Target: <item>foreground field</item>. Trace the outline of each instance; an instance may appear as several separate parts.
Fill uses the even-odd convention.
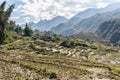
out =
[[[108,48],[106,52],[101,48],[99,48],[96,46],[98,49],[88,48],[83,47],[75,48],[67,48],[60,46],[56,43],[46,42],[41,40],[35,41],[30,40],[32,39],[22,39],[15,42],[5,45],[1,46],[0,55],[0,80],[120,80],[120,59],[119,48]],[[101,52],[98,51],[101,50]],[[110,49],[111,51],[111,52],[109,51]]]

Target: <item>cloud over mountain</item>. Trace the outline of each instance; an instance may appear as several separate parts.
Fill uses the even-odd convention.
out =
[[[10,3],[15,3],[16,5],[16,9],[15,7],[14,14],[12,15],[17,16],[21,17],[19,19],[15,18],[13,19],[15,20],[19,23],[28,22],[35,21],[33,22],[38,22],[39,20],[50,19],[54,17],[59,15],[62,16],[69,18],[76,14],[80,11],[82,11],[88,8],[99,7],[97,8],[104,7],[109,4],[112,3],[117,2],[119,1],[120,3],[120,0],[63,0],[65,1],[61,0],[6,0],[6,1]],[[4,0],[1,0],[1,2],[4,1]],[[29,16],[29,20],[28,18]]]

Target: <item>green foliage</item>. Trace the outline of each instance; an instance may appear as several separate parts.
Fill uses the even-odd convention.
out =
[[[75,46],[80,46],[87,47],[88,45],[83,41],[79,39],[68,39],[70,40],[63,41],[60,45],[65,47],[72,48],[77,47]]]
[[[50,79],[54,79],[57,78],[57,74],[53,72],[50,74]]]
[[[36,47],[34,43],[32,42],[31,42],[29,47],[33,49],[36,49]]]
[[[10,35],[7,35],[7,31],[8,33],[7,28],[7,24],[10,16],[14,8],[14,3],[13,5],[9,5],[11,6],[9,7],[6,9],[5,10],[6,2],[5,0],[0,6],[0,44],[2,44],[6,41],[4,40]]]
[[[6,34],[6,39],[4,41],[5,44],[10,43],[14,41],[13,36],[13,34],[9,32]]]
[[[35,31],[36,35],[35,33],[34,38],[38,38],[45,41],[52,42],[59,42],[61,40],[61,36],[59,35],[57,35],[49,31],[48,32],[44,31],[46,32],[40,32],[42,33]]]
[[[18,26],[15,28],[15,32],[19,34],[23,33],[22,32],[22,28]]]
[[[36,51],[41,52],[46,52],[45,48],[37,47],[32,41],[29,46],[31,48]]]
[[[28,36],[28,37],[32,36],[33,32],[32,30],[27,23],[26,23],[24,31],[24,36]]]
[[[15,28],[19,27],[18,26],[15,21],[9,21],[7,25],[6,26],[8,31],[15,31]]]
[[[0,44],[3,44],[6,38],[6,34],[5,31],[0,30]]]

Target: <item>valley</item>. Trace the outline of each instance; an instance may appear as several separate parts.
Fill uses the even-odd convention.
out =
[[[103,1],[100,2],[95,0],[86,2],[77,0],[74,2],[65,0],[62,2],[58,0],[28,0],[15,0],[10,2],[9,0],[4,1],[1,0],[0,3],[0,80],[120,80],[120,4],[119,2],[111,4]],[[81,12],[76,13],[78,9]],[[47,3],[47,5],[43,4]],[[8,1],[8,5],[7,2]]]

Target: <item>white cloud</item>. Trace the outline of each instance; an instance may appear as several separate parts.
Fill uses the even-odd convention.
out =
[[[27,22],[32,21],[36,22],[40,20],[46,19],[50,19],[54,17],[59,15],[64,16],[68,18],[72,17],[73,16],[79,12],[84,10],[88,8],[94,8],[92,7],[99,8],[104,7],[109,4],[112,3],[116,2],[120,2],[120,0],[12,0],[16,2],[18,1],[22,2],[22,5],[20,2],[20,5],[17,5],[16,9],[13,11],[18,14],[20,15],[18,16],[25,16],[24,21]],[[9,0],[7,1],[11,2]],[[31,18],[32,16],[34,18]],[[30,15],[31,17],[29,17]]]
[[[24,19],[26,24],[27,23],[30,21],[30,17],[25,17]]]
[[[11,19],[19,19],[20,17],[19,16],[15,16],[13,17],[12,15]]]

